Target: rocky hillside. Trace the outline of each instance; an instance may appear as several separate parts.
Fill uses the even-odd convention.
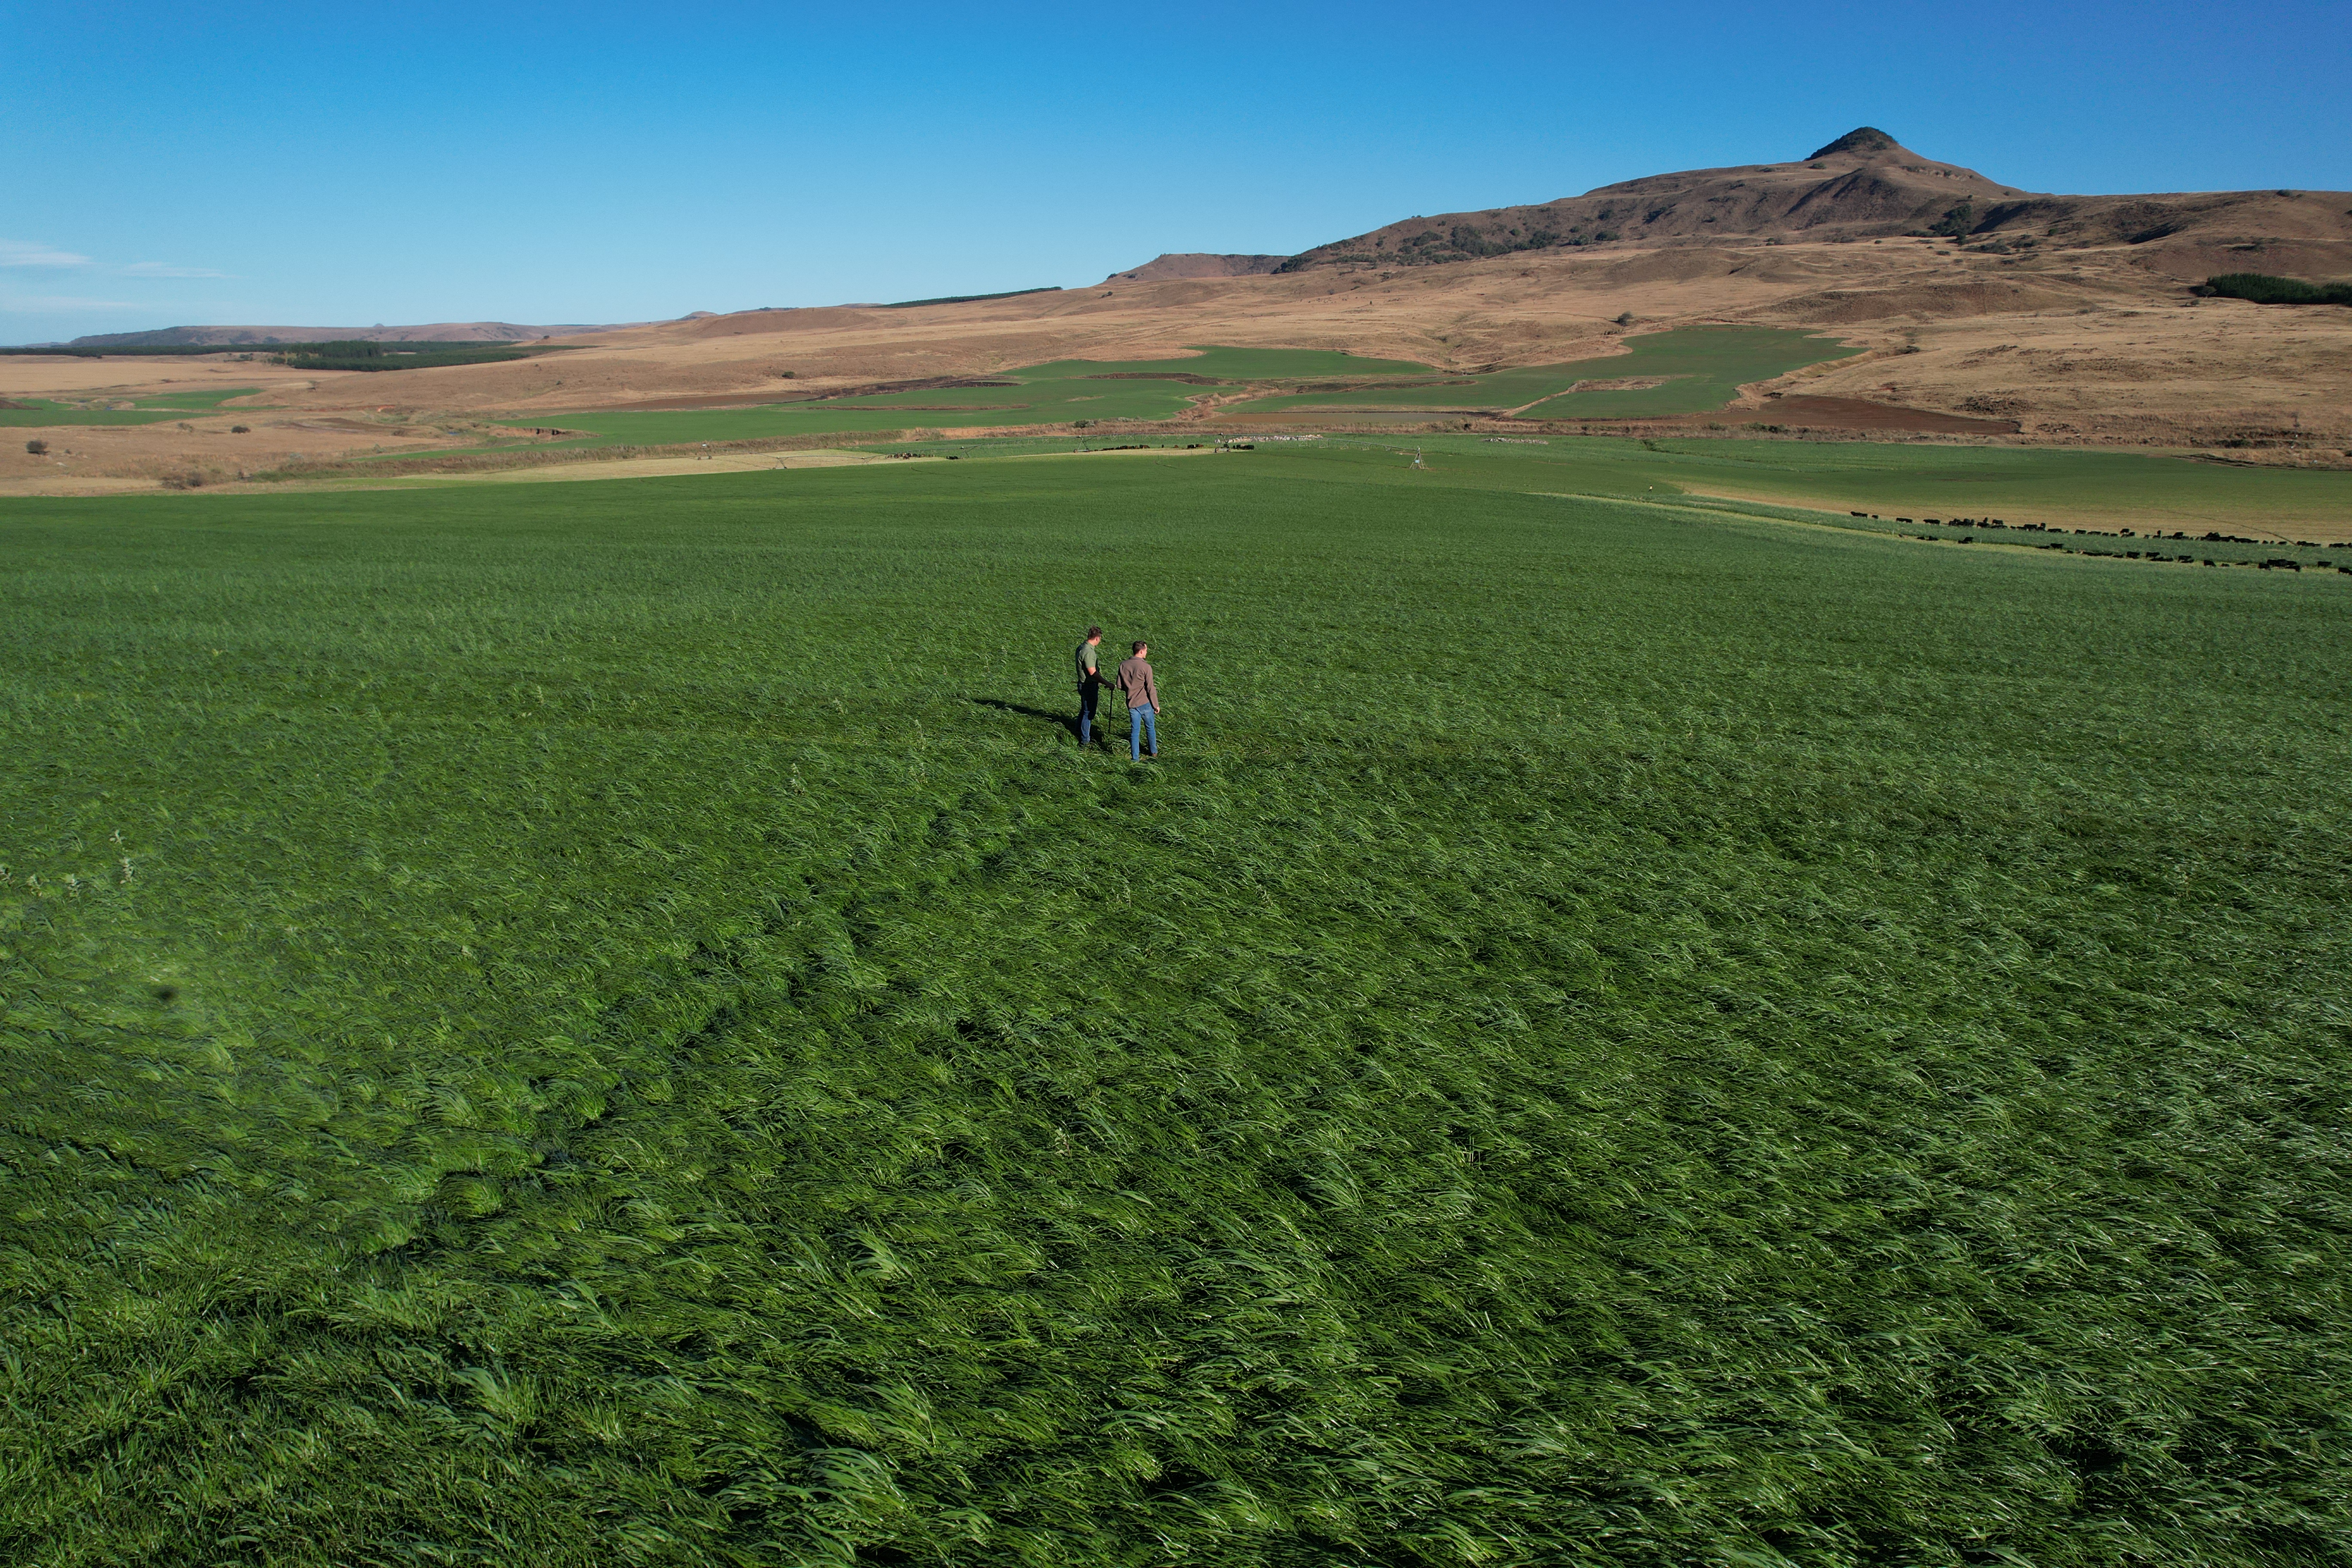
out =
[[[2184,278],[2232,269],[2328,277],[2352,267],[2352,193],[2285,191],[2089,196],[2032,194],[1914,153],[1882,131],[1864,126],[1796,161],[1648,176],[1543,204],[1412,218],[1309,250],[1285,262],[1284,268],[1430,266],[1527,251],[1620,245],[1703,245],[1718,241],[1848,241],[1934,233],[2002,249],[2118,244],[2151,247],[2148,263]]]
[[[1113,273],[1104,280],[1106,284],[1148,282],[1173,279],[1235,277],[1270,274],[1281,269],[1288,258],[1280,255],[1252,255],[1201,253],[1165,253],[1129,271]]]

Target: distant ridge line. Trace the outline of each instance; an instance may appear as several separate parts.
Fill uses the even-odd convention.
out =
[[[498,321],[468,321],[402,326],[343,327],[192,325],[131,332],[83,335],[62,344],[42,345],[81,350],[131,349],[183,346],[226,349],[285,347],[317,342],[509,342],[610,331],[646,323],[521,325]]]
[[[2185,276],[2218,272],[2221,248],[2242,251],[2288,244],[2334,247],[2352,238],[2351,211],[2331,193],[2286,190],[2092,195],[2032,193],[1913,152],[1879,127],[1864,125],[1838,137],[1805,158],[1646,175],[1545,202],[1407,218],[1354,237],[1317,246],[1282,263],[1284,273],[1322,267],[1391,269],[1463,262],[1536,251],[1563,253],[1587,247],[1696,246],[1950,239],[1975,250],[2011,257],[2091,245],[2163,246],[2145,256]],[[2306,267],[2326,258],[2301,250]]]

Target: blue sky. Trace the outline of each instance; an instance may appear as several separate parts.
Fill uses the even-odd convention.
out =
[[[1086,283],[1164,250],[1293,251],[1407,216],[1543,199],[1668,169],[1793,158],[1863,122],[2021,188],[2080,192],[2352,185],[2352,5],[2280,4],[2233,12],[2207,4],[1513,5],[1221,5],[1131,7],[495,5],[42,5],[0,0],[0,144],[9,149],[0,213],[0,343],[194,322],[352,325],[457,320],[581,322]]]

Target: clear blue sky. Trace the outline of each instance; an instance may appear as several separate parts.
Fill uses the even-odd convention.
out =
[[[574,322],[1087,283],[1165,250],[1291,252],[1403,216],[1549,198],[1657,171],[1793,158],[1863,122],[1881,126],[1917,151],[2028,189],[2085,192],[2352,185],[2352,5],[2007,4],[1296,5],[1025,6],[444,4],[1,4],[0,343],[185,323],[362,325],[451,320]]]

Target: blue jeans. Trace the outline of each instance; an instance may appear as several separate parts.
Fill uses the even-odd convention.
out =
[[[1150,737],[1150,750],[1156,754],[1157,749],[1155,709],[1149,706],[1131,706],[1129,710],[1131,761],[1140,761],[1142,740],[1148,731]]]
[[[1091,681],[1080,687],[1079,738],[1082,748],[1090,744],[1092,728],[1096,713],[1099,687]]]

